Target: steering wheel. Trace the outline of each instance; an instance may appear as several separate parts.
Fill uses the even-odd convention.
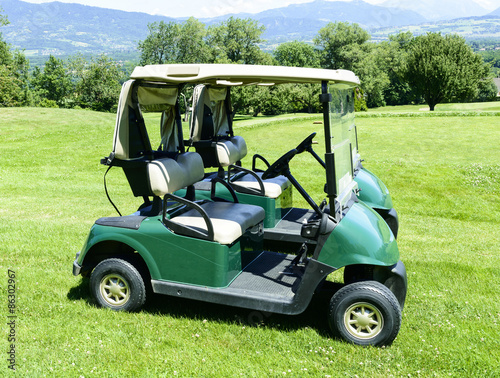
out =
[[[297,149],[292,149],[283,155],[272,164],[266,170],[262,175],[263,180],[276,177],[282,174],[288,170],[288,164],[293,157],[298,153]]]
[[[297,154],[299,154],[307,150],[311,147],[312,143],[312,141],[316,135],[316,132],[314,132],[304,139],[295,149],[297,150]]]

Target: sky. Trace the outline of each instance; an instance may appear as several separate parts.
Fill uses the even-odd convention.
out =
[[[166,16],[169,17],[188,17],[192,16],[198,18],[214,17],[232,13],[257,13],[269,9],[283,7],[295,3],[304,3],[314,1],[312,0],[191,0],[187,1],[159,0],[143,0],[139,1],[135,0],[57,0],[61,2],[75,3],[106,8],[117,9],[127,11],[134,11]],[[493,10],[500,7],[500,0],[474,0],[486,9]],[[23,0],[32,3],[41,3],[55,1],[53,0]],[[363,0],[372,4],[380,4],[386,0]]]

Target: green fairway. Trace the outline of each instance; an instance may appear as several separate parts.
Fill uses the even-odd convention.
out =
[[[2,322],[0,377],[12,373],[7,362],[10,345],[15,343],[16,375],[25,377],[48,376],[75,377],[192,376],[221,377],[245,376],[384,377],[433,376],[500,377],[500,161],[500,102],[478,106],[440,104],[432,116],[393,116],[395,112],[419,112],[413,108],[371,110],[357,119],[360,152],[365,166],[383,180],[389,188],[400,220],[398,247],[408,272],[408,292],[401,331],[392,346],[384,348],[360,348],[331,338],[326,317],[329,297],[320,293],[299,317],[270,314],[164,296],[154,296],[140,313],[119,313],[95,307],[89,298],[88,281],[72,275],[72,263],[96,218],[117,215],[105,196],[103,184],[104,167],[98,161],[111,152],[115,115],[81,110],[26,108],[0,108],[0,241],[0,314]],[[244,137],[250,150],[242,165],[250,167],[252,154],[259,153],[272,161],[295,146],[312,132],[317,132],[315,150],[321,155],[324,151],[323,124],[321,115],[291,115],[274,117],[238,117],[233,130]],[[317,202],[323,199],[324,170],[312,157],[306,153],[296,156],[290,164],[292,173]],[[108,192],[122,213],[133,213],[142,201],[133,197],[122,171],[115,167],[108,174]],[[8,308],[8,270],[15,272],[15,308]],[[15,342],[8,342],[10,315],[15,312]],[[306,203],[294,192],[295,205],[306,207]],[[342,272],[334,272],[330,280],[341,281]],[[456,112],[479,112],[475,115],[459,116]]]
[[[462,103],[448,103],[438,104],[435,108],[434,113],[447,112],[462,112],[466,111],[477,112],[496,112],[500,111],[500,101],[495,102]],[[379,113],[381,112],[386,113],[395,112],[399,113],[416,112],[429,112],[429,107],[423,103],[419,105],[389,106],[369,109],[367,113]]]

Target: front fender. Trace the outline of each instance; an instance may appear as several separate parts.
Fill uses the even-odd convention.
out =
[[[392,232],[384,220],[370,207],[361,201],[353,205],[328,237],[319,254],[318,261],[322,262],[338,269],[347,265],[358,264],[382,266],[391,266],[395,264],[399,261],[399,252],[396,241]]]
[[[364,202],[369,206],[373,208],[377,208],[389,210],[389,209],[393,208],[393,204],[392,199],[386,186],[377,176],[365,168],[360,168],[354,179],[358,184],[358,188],[360,189],[359,195],[359,199]]]

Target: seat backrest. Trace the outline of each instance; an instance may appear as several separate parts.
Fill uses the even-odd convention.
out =
[[[161,85],[157,83],[138,82],[134,80],[129,80],[123,85],[119,100],[113,145],[113,153],[115,158],[122,160],[134,160],[146,155],[152,155],[153,152],[142,112],[162,112],[161,125],[161,135],[163,151],[183,151],[184,146],[179,135],[181,131],[180,116],[176,108],[177,104],[178,90],[176,86]]]
[[[161,144],[162,152],[179,152],[182,148],[182,141],[179,140],[179,132],[176,123],[176,112],[173,106],[171,108],[167,109],[162,112],[160,124],[161,140]]]
[[[203,162],[199,154],[192,152],[186,152],[178,155],[176,159],[168,158],[157,159],[150,162],[147,167],[148,180],[151,192],[156,196],[161,197],[168,193],[171,193],[200,181],[204,176],[204,171]]]
[[[190,124],[190,139],[195,142],[202,140],[207,140],[219,137],[225,137],[232,136],[232,119],[228,113],[230,108],[228,93],[228,87],[217,87],[200,84],[195,87],[193,92],[192,109]]]
[[[234,136],[232,129],[232,120],[229,88],[201,85],[197,85],[193,91],[192,110],[190,124],[190,140],[203,158],[205,167],[225,167],[236,163],[246,156],[247,152],[247,147],[243,138],[239,136]],[[208,144],[202,142],[213,142]]]

